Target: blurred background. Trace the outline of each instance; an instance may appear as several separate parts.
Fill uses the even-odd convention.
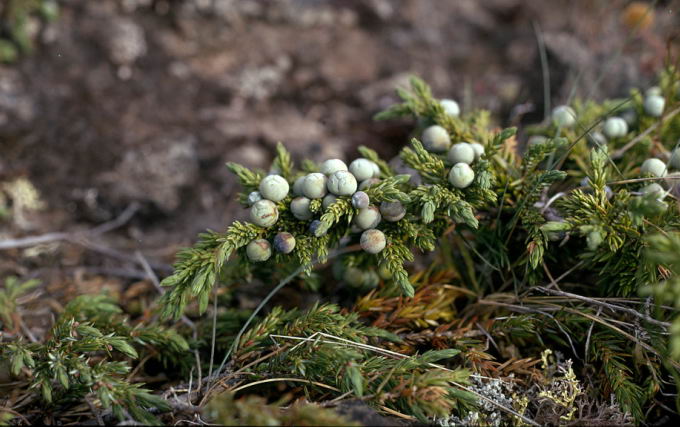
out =
[[[426,79],[438,97],[457,99],[464,111],[481,108],[490,110],[496,124],[521,126],[543,120],[545,109],[574,97],[625,97],[632,87],[650,87],[658,70],[677,50],[680,28],[677,10],[680,1],[635,2],[614,0],[557,0],[549,1],[491,0],[279,0],[0,0],[0,242],[7,244],[0,254],[0,277],[9,274],[39,277],[49,284],[70,283],[57,292],[77,294],[105,286],[122,291],[122,284],[145,277],[143,258],[160,276],[168,273],[176,249],[191,244],[204,228],[222,230],[235,218],[245,218],[245,211],[236,202],[237,185],[224,165],[228,160],[267,169],[277,141],[283,141],[298,159],[354,158],[356,146],[364,144],[390,159],[408,140],[411,121],[374,122],[372,116],[395,101],[394,88],[404,85],[411,73]],[[14,239],[58,231],[68,232],[69,239],[47,239],[39,245],[11,244]],[[110,221],[112,230],[78,242],[76,233]],[[548,67],[542,67],[540,45]],[[543,85],[549,88],[548,106]]]

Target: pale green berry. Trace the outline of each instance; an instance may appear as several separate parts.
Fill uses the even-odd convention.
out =
[[[363,181],[372,178],[375,174],[375,168],[377,165],[373,162],[367,159],[363,158],[359,158],[351,162],[349,166],[349,170],[355,177],[357,181]]]
[[[425,149],[431,152],[438,153],[442,153],[447,151],[451,144],[450,137],[446,129],[438,125],[434,125],[425,129],[422,134],[422,142]]]
[[[251,206],[258,201],[262,200],[263,199],[261,194],[257,191],[254,191],[248,194],[247,201],[248,205]]]
[[[453,100],[449,99],[442,99],[441,98],[440,103],[444,110],[447,115],[454,117],[458,117],[460,114],[460,108],[457,102]]]
[[[379,230],[375,229],[370,229],[363,232],[360,239],[360,245],[363,250],[367,252],[372,254],[376,254],[380,252],[385,248],[386,244],[386,238],[383,232]]]
[[[542,135],[534,135],[529,138],[527,142],[528,146],[540,145],[544,143],[548,140],[548,138]]]
[[[372,166],[374,171],[373,172],[373,177],[375,178],[379,178],[381,174],[381,172],[380,168],[377,163],[373,162]]]
[[[667,172],[666,165],[662,160],[655,158],[651,158],[644,161],[640,169],[641,175],[650,174],[656,177],[662,177],[666,176]]]
[[[603,127],[603,131],[607,138],[616,138],[625,136],[628,132],[628,126],[625,120],[619,117],[609,117],[605,122]]]
[[[595,251],[600,245],[603,241],[603,239],[602,234],[598,231],[592,231],[590,232],[589,232],[586,239],[588,248],[591,251]]]
[[[250,260],[254,262],[262,262],[268,260],[271,256],[272,252],[270,243],[264,239],[257,239],[252,241],[247,245],[246,250],[247,255]]]
[[[594,147],[602,146],[606,146],[607,142],[606,138],[602,133],[597,131],[594,131],[587,134],[587,140],[590,145]]]
[[[653,117],[660,117],[663,113],[665,105],[665,100],[662,96],[656,95],[650,95],[645,98],[643,106],[646,113]]]
[[[654,194],[657,199],[657,200],[662,201],[665,197],[666,194],[663,188],[660,184],[656,183],[651,183],[641,189],[641,193],[644,195]]]
[[[670,161],[670,165],[674,168],[676,169],[680,169],[680,148],[675,148],[677,149],[674,149],[671,155]]]
[[[373,270],[369,270],[364,272],[364,282],[363,286],[366,288],[376,288],[380,281],[380,276]]]
[[[330,159],[323,162],[320,168],[320,172],[327,176],[331,175],[338,171],[346,171],[349,169],[343,160],[337,159]]]
[[[312,218],[313,214],[310,209],[311,200],[306,197],[297,197],[291,201],[290,206],[290,210],[293,215],[296,219],[304,221]]]
[[[317,237],[321,237],[325,235],[326,231],[322,233],[319,232],[320,227],[322,226],[322,222],[319,220],[313,220],[310,224],[309,229],[310,233],[315,236]]]
[[[619,114],[621,118],[623,118],[626,123],[629,127],[634,126],[637,121],[637,113],[632,109],[628,109]]]
[[[645,95],[646,97],[653,96],[660,96],[662,95],[662,91],[660,87],[658,86],[652,86],[645,91]]]
[[[311,173],[306,176],[303,186],[303,195],[311,199],[316,199],[323,198],[327,193],[327,178],[324,174],[320,173]]]
[[[566,128],[574,126],[576,122],[576,114],[574,110],[570,107],[566,105],[561,105],[552,110],[552,119],[554,124],[559,127],[564,127]]]
[[[259,226],[267,228],[273,226],[278,219],[279,213],[276,205],[272,201],[263,199],[253,204],[250,211],[250,218],[253,223]]]
[[[365,190],[372,186],[377,184],[381,182],[381,180],[377,178],[369,178],[369,179],[362,181],[360,185],[358,186],[358,190]]]
[[[362,191],[357,191],[352,195],[352,199],[351,199],[353,207],[359,209],[364,209],[368,207],[370,202],[369,196],[364,192]]]
[[[357,189],[357,179],[348,171],[342,170],[334,173],[328,178],[327,187],[330,192],[338,196],[351,196]]]
[[[306,177],[307,176],[301,176],[296,179],[293,185],[293,191],[294,195],[298,196],[302,196],[304,195],[303,190],[304,184]]]
[[[393,273],[386,264],[381,264],[378,269],[378,273],[380,277],[384,280],[388,280],[392,278],[393,277]]]
[[[324,210],[337,201],[337,197],[335,195],[329,194],[323,198],[322,203],[322,207]]]
[[[380,212],[378,208],[374,206],[370,206],[364,209],[360,209],[353,221],[356,226],[363,230],[377,227],[380,222],[382,218]]]
[[[289,191],[289,184],[281,175],[268,175],[260,181],[259,190],[263,198],[276,202],[283,200],[287,195]]]
[[[400,220],[404,217],[406,213],[406,209],[401,202],[398,201],[390,202],[383,201],[380,206],[380,212],[382,216],[386,221],[391,222],[396,222]]]
[[[452,164],[461,163],[471,164],[475,158],[475,152],[471,145],[465,142],[461,142],[453,145],[448,152],[447,156],[447,160]]]
[[[296,243],[294,236],[290,233],[286,232],[280,232],[274,237],[273,244],[274,248],[279,252],[285,254],[289,254],[294,250]]]
[[[458,163],[452,167],[448,177],[449,182],[455,187],[460,189],[468,187],[473,181],[475,176],[474,172],[468,164],[464,163]]]
[[[474,160],[476,161],[478,160],[484,155],[485,151],[484,147],[482,144],[478,143],[474,142],[476,143],[470,143],[471,146],[474,152]]]
[[[344,270],[343,276],[343,281],[349,285],[353,287],[361,287],[365,282],[365,278],[364,271],[356,267],[349,267]]]

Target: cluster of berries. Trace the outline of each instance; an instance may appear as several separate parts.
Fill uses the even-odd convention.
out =
[[[643,162],[640,168],[641,175],[646,176],[651,176],[657,178],[662,178],[668,176],[675,178],[666,183],[670,191],[672,191],[678,187],[676,180],[680,178],[680,172],[673,172],[669,174],[666,163],[657,158],[649,158]],[[655,182],[648,185],[642,188],[641,191],[642,195],[652,194],[656,195],[657,200],[662,201],[668,193],[664,189],[661,185]],[[676,148],[671,154],[670,159],[670,167],[676,169],[680,169],[680,148]]]
[[[629,126],[633,125],[637,119],[634,110],[627,110],[622,112],[621,117],[610,117],[606,119],[602,127],[602,132],[596,131],[590,132],[588,137],[589,141],[595,145],[602,145],[606,144],[607,138],[611,139],[623,137],[628,134]],[[663,113],[665,106],[665,100],[659,87],[652,87],[646,91],[642,107],[646,115],[653,117],[660,117]],[[552,115],[552,120],[555,125],[561,128],[569,128],[575,126],[577,117],[574,110],[570,107],[566,105],[560,105],[553,110]]]
[[[353,231],[362,232],[360,243],[363,250],[372,254],[380,253],[386,246],[386,238],[383,232],[376,228],[382,219],[393,222],[398,221],[406,215],[406,208],[399,202],[383,202],[379,208],[371,204],[370,198],[364,190],[373,185],[379,183],[380,169],[376,163],[362,157],[351,162],[349,168],[341,159],[331,159],[321,163],[320,172],[311,173],[296,179],[292,187],[294,197],[289,206],[291,214],[300,221],[308,221],[315,215],[311,208],[312,200],[322,199],[322,209],[327,210],[340,197],[350,197],[352,205],[357,210],[353,224]],[[282,201],[288,196],[290,189],[289,183],[281,175],[271,174],[262,179],[259,185],[259,190],[248,194],[248,202],[251,206],[250,219],[256,225],[267,228],[274,226],[278,220],[279,214],[276,203]],[[271,257],[272,251],[271,244],[265,239],[255,239],[245,248],[249,259],[255,262],[265,261]],[[273,247],[279,252],[287,254],[295,249],[295,237],[289,233],[281,232],[274,237]],[[323,234],[320,229],[321,221],[317,219],[310,222],[309,231],[318,238]]]
[[[484,154],[484,146],[476,142],[460,142],[452,144],[451,137],[445,128],[439,125],[433,125],[426,128],[422,133],[421,137],[424,148],[428,151],[437,154],[442,154],[446,153],[446,159],[453,166],[449,172],[448,179],[451,185],[457,188],[462,189],[471,185],[474,180],[475,175],[470,165]],[[455,116],[459,116],[459,108],[457,103],[453,100],[443,99],[440,103],[448,115]]]

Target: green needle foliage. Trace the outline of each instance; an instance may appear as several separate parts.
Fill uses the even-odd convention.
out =
[[[249,222],[235,222],[221,231],[207,231],[194,246],[178,252],[174,273],[161,282],[167,290],[160,300],[160,313],[165,317],[197,316],[196,354],[212,376],[195,398],[210,402],[205,414],[217,423],[262,422],[279,425],[341,422],[335,414],[304,405],[281,409],[281,396],[325,403],[357,397],[378,410],[426,422],[480,425],[640,423],[672,414],[680,372],[680,214],[674,175],[656,177],[639,171],[645,159],[657,158],[670,165],[680,134],[680,72],[670,67],[662,72],[658,83],[667,105],[661,118],[645,114],[643,91],[633,90],[628,98],[602,101],[576,100],[570,105],[577,117],[573,126],[560,127],[549,121],[527,128],[526,135],[544,137],[525,145],[514,129],[493,128],[486,110],[450,115],[424,82],[413,77],[410,90],[398,90],[400,101],[376,118],[413,117],[415,125],[408,145],[400,149],[398,167],[365,146],[358,153],[377,166],[363,188],[373,206],[399,201],[404,209],[393,216],[385,204],[376,246],[361,242],[352,196],[340,195],[325,205],[320,198],[309,201],[309,219],[299,220],[291,211],[292,191],[275,203],[279,220],[265,228]],[[175,331],[155,324],[131,326],[110,300],[103,298],[75,299],[57,321],[46,344],[12,340],[0,354],[34,388],[55,402],[92,396],[100,406],[132,414],[149,407],[163,407],[147,392],[123,379],[129,360],[144,352],[170,366],[189,367],[187,342]],[[453,166],[446,155],[428,152],[421,141],[423,130],[435,124],[444,128],[452,142],[475,142],[484,148],[470,166],[475,177],[467,187],[457,188],[448,179]],[[227,166],[241,182],[240,204],[250,209],[248,197],[268,174],[279,174],[292,190],[297,179],[321,169],[311,161],[302,161],[298,169],[281,143],[270,171],[254,170],[230,162]],[[33,285],[12,281],[1,294],[0,318],[5,328],[16,330],[15,314],[20,295]],[[627,133],[602,139],[603,121],[616,115],[629,118]],[[288,283],[313,301],[298,309],[308,299],[269,299]],[[268,248],[283,231],[296,239],[292,251]],[[255,293],[268,294],[255,311],[236,302],[249,300]],[[251,396],[213,393],[222,388]],[[94,379],[109,386],[103,392]],[[210,309],[212,318],[199,318]]]
[[[185,339],[174,331],[155,325],[131,327],[121,314],[121,310],[109,297],[84,295],[76,298],[67,305],[50,330],[46,342],[29,343],[21,339],[4,345],[0,350],[0,361],[4,360],[9,363],[11,375],[28,380],[27,390],[38,394],[40,399],[53,410],[75,404],[85,399],[97,407],[110,410],[120,420],[124,420],[128,415],[140,422],[147,424],[158,424],[159,420],[148,411],[152,408],[163,411],[169,410],[168,404],[161,398],[139,384],[131,383],[126,377],[132,369],[130,361],[140,358],[140,351],[153,353],[167,364],[181,364],[189,348]],[[8,284],[17,283],[12,279],[8,279]],[[11,286],[10,290],[16,290],[17,286]]]
[[[3,24],[6,35],[0,37],[0,63],[12,63],[19,59],[20,55],[28,53],[33,49],[34,43],[29,34],[29,21],[32,17],[46,21],[51,21],[57,18],[59,14],[59,7],[56,0],[8,0],[0,5],[0,20]]]

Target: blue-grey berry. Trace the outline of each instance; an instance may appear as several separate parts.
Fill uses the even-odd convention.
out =
[[[263,199],[253,204],[250,211],[250,218],[253,223],[259,226],[267,228],[273,226],[278,219],[279,213],[276,205],[270,200]]]
[[[445,152],[450,148],[451,142],[450,137],[446,129],[438,125],[434,125],[425,129],[422,134],[422,142],[425,149],[434,153],[441,153]]]
[[[396,222],[400,220],[404,217],[406,213],[406,209],[401,202],[398,201],[390,202],[383,201],[380,206],[380,212],[382,216],[386,221],[391,222]]]
[[[257,191],[254,191],[248,194],[247,201],[248,205],[251,206],[258,201],[262,200],[263,199],[261,194]]]
[[[670,160],[670,164],[673,168],[678,169],[680,169],[680,148],[675,148],[672,152]]]
[[[374,169],[373,176],[375,178],[379,178],[381,174],[381,172],[380,168],[377,163],[373,162],[373,171]]]
[[[552,113],[552,117],[553,123],[557,126],[566,128],[574,126],[576,122],[576,114],[574,110],[570,107],[566,105],[560,105],[553,109]]]
[[[328,178],[327,187],[330,192],[338,196],[350,196],[356,191],[358,186],[356,178],[348,171],[342,170],[334,173]]]
[[[281,175],[268,175],[262,179],[259,186],[259,190],[263,198],[276,202],[283,200],[287,195],[289,191],[289,184]]]
[[[606,146],[607,144],[607,139],[601,132],[595,131],[592,132],[588,133],[587,138],[588,143],[593,147]]]
[[[452,167],[448,177],[449,182],[455,187],[462,189],[468,187],[474,180],[475,175],[473,170],[468,164],[464,163],[458,163]]]
[[[317,237],[321,237],[326,234],[325,230],[323,233],[319,233],[320,227],[322,226],[322,222],[319,220],[313,220],[310,224],[309,229],[310,233],[315,236]]]
[[[364,251],[372,254],[376,254],[382,251],[386,246],[386,238],[383,232],[379,230],[375,229],[370,229],[363,232],[360,239],[360,246]]]
[[[539,145],[545,143],[548,139],[548,138],[542,135],[533,135],[528,139],[527,144],[529,146]]]
[[[641,189],[641,193],[644,195],[654,194],[657,200],[661,201],[665,198],[666,194],[665,190],[663,188],[660,184],[656,183],[651,183]]]
[[[246,249],[246,253],[249,259],[254,262],[262,262],[268,260],[271,256],[272,252],[270,243],[264,239],[257,239],[252,241],[247,245]]]
[[[306,178],[306,174],[302,176],[298,177],[295,181],[293,185],[293,194],[296,196],[303,196],[304,194],[303,190],[304,184]]]
[[[370,206],[364,209],[360,209],[353,221],[360,229],[364,230],[377,227],[380,222],[382,218],[380,212],[378,208],[374,206]]]
[[[447,115],[454,117],[458,117],[460,114],[460,109],[459,104],[455,101],[451,99],[442,99],[441,98],[440,103],[444,110]]]
[[[303,195],[311,199],[319,199],[324,197],[327,193],[327,178],[324,174],[320,173],[311,173],[306,176],[303,186]]]
[[[290,204],[290,208],[291,212],[296,219],[304,221],[312,218],[313,214],[310,209],[311,200],[306,197],[297,197],[292,200]]]
[[[662,96],[656,95],[650,95],[645,98],[643,105],[645,112],[649,115],[653,117],[660,117],[663,113],[665,105],[665,100]]]
[[[355,177],[357,181],[363,181],[372,178],[375,174],[375,168],[377,165],[373,162],[367,159],[363,158],[359,158],[351,162],[349,166],[349,170]]]
[[[474,160],[476,161],[478,160],[484,155],[485,151],[484,147],[482,144],[474,142],[475,143],[470,143],[471,146],[474,152]]]
[[[365,190],[374,185],[378,184],[382,181],[381,180],[377,178],[369,178],[369,179],[362,181],[358,187],[358,190]]]
[[[595,251],[600,245],[603,241],[603,238],[602,234],[598,231],[592,231],[590,232],[589,232],[586,239],[588,248],[591,251]]]
[[[351,199],[353,207],[359,209],[364,209],[368,207],[370,202],[369,196],[364,192],[362,191],[357,191],[352,195],[352,199]]]
[[[605,122],[603,127],[603,131],[606,137],[611,138],[617,138],[625,136],[628,132],[628,126],[625,120],[619,117],[609,117]]]
[[[290,233],[286,232],[280,232],[274,237],[273,244],[274,248],[279,252],[285,254],[289,254],[294,250],[296,243],[294,236]]]
[[[465,142],[461,142],[453,145],[449,150],[447,155],[447,159],[451,164],[461,163],[472,164],[475,159],[475,152],[471,145]]]
[[[338,171],[346,171],[349,169],[343,160],[337,159],[329,159],[322,163],[320,168],[320,172],[327,176],[331,175]]]
[[[322,207],[324,210],[337,201],[337,197],[336,196],[331,194],[328,194],[323,198],[322,203]]]
[[[645,91],[645,95],[646,97],[651,96],[660,96],[662,95],[662,91],[660,87],[658,86],[652,86]]]
[[[651,158],[644,161],[642,165],[640,170],[641,174],[650,174],[656,177],[662,177],[666,176],[667,172],[666,164],[662,160],[655,158]]]
[[[356,267],[349,267],[344,270],[343,277],[343,281],[349,285],[353,287],[359,287],[363,286],[365,282],[365,278],[364,271]]]
[[[631,109],[627,109],[620,113],[620,117],[623,118],[626,123],[629,127],[631,127],[635,125],[637,121],[637,114],[635,110]]]

